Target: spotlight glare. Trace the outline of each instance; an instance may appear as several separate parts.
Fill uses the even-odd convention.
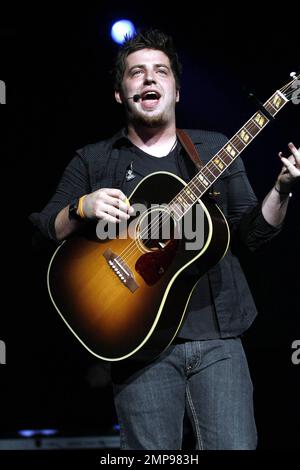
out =
[[[23,437],[31,437],[35,435],[36,433],[36,431],[35,430],[25,429],[23,430],[18,431],[18,434]]]
[[[111,36],[114,41],[119,44],[122,44],[126,35],[129,36],[133,36],[135,33],[135,28],[132,22],[128,20],[123,19],[114,23],[111,29]]]

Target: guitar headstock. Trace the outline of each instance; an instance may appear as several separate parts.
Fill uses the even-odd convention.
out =
[[[290,75],[292,78],[287,84],[282,87],[279,91],[283,94],[287,101],[291,101],[295,104],[299,104],[300,102],[300,74],[295,72],[291,72]]]

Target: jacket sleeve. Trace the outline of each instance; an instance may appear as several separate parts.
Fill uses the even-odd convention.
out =
[[[29,219],[33,224],[44,236],[53,241],[57,242],[54,225],[57,214],[74,199],[79,197],[86,193],[90,192],[90,187],[88,167],[82,152],[77,151],[75,155],[66,168],[53,196],[41,212],[35,212],[30,215]]]
[[[281,226],[275,227],[270,225],[263,216],[262,211],[262,203],[258,201],[247,177],[244,165],[240,157],[229,167],[229,173],[226,178],[227,182],[228,214],[228,220],[234,243],[237,239],[243,243],[249,250],[254,251],[278,234],[281,230]]]

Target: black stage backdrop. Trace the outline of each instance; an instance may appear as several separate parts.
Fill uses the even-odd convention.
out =
[[[1,414],[0,437],[12,436],[20,429],[56,428],[62,434],[81,435],[111,433],[116,421],[107,364],[98,361],[88,353],[65,327],[48,299],[45,276],[50,251],[32,249],[32,228],[27,218],[31,212],[41,210],[54,190],[62,171],[77,148],[109,136],[123,124],[122,112],[114,101],[112,85],[109,73],[117,46],[110,39],[109,32],[112,21],[124,17],[131,18],[137,27],[154,26],[165,30],[173,36],[183,64],[181,100],[178,106],[178,127],[216,129],[231,137],[252,114],[255,108],[247,97],[247,90],[253,91],[262,102],[288,81],[290,72],[299,69],[299,32],[295,13],[289,8],[291,20],[287,24],[276,7],[270,14],[263,13],[257,5],[252,12],[243,6],[234,8],[201,6],[197,15],[191,3],[188,12],[173,6],[160,12],[160,5],[123,4],[119,7],[108,2],[100,2],[96,8],[88,5],[66,7],[49,5],[21,8],[16,6],[2,12],[0,22],[0,79],[6,82],[6,105],[0,107],[1,123],[1,213],[2,223],[1,264],[2,302],[0,322],[0,339],[6,345],[6,365],[0,364],[0,404]],[[244,337],[255,390],[256,417],[259,434],[259,449],[296,449],[299,445],[299,353],[292,362],[293,346],[300,336],[299,279],[299,230],[300,186],[294,192],[282,234],[260,253],[242,260],[260,315]],[[277,155],[280,150],[287,152],[287,143],[291,141],[300,146],[300,105],[289,103],[242,155],[249,177],[259,199],[263,197],[272,186],[281,165]]]

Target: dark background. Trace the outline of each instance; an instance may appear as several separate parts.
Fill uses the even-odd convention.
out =
[[[116,422],[107,365],[93,358],[67,330],[49,300],[46,287],[46,269],[50,252],[32,250],[32,228],[27,218],[31,212],[41,210],[51,195],[66,164],[72,157],[75,149],[109,136],[123,124],[122,110],[114,103],[111,79],[109,73],[117,46],[111,41],[109,33],[112,22],[123,17],[131,19],[137,27],[152,26],[160,28],[173,35],[184,69],[180,102],[178,106],[178,127],[204,128],[218,130],[231,137],[253,113],[256,108],[248,101],[246,90],[254,91],[263,102],[287,82],[291,71],[299,70],[299,29],[296,12],[289,8],[290,20],[285,23],[277,7],[273,13],[263,13],[257,5],[250,11],[243,5],[239,8],[201,6],[197,14],[193,5],[163,7],[158,3],[130,3],[129,7],[110,2],[101,2],[101,6],[88,6],[86,1],[82,6],[56,7],[52,5],[1,8],[0,31],[0,78],[7,84],[7,106],[0,106],[1,126],[0,149],[1,153],[2,283],[2,303],[0,321],[0,339],[5,341],[7,348],[7,364],[0,366],[0,406],[1,418],[0,437],[12,435],[19,429],[53,427],[66,434],[108,433]],[[261,252],[242,260],[260,315],[244,337],[255,390],[256,415],[260,449],[299,449],[299,367],[291,363],[291,343],[300,337],[299,278],[299,224],[300,190],[299,186],[294,192],[282,234]],[[280,169],[279,151],[287,152],[287,143],[291,141],[300,146],[300,107],[289,103],[272,123],[242,155],[249,178],[259,198],[263,197],[272,186]]]

